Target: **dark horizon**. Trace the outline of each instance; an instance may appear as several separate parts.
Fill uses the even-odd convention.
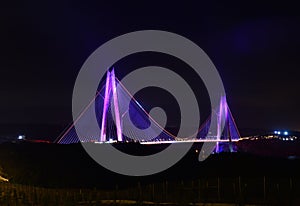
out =
[[[29,2],[23,5],[7,6],[1,9],[1,22],[2,28],[1,37],[1,77],[0,81],[2,98],[0,104],[0,124],[6,125],[11,124],[24,125],[37,124],[55,124],[66,126],[72,121],[71,106],[73,86],[80,68],[89,55],[103,43],[122,34],[134,31],[148,29],[163,30],[176,33],[192,40],[204,50],[215,64],[223,80],[227,95],[227,100],[239,128],[262,128],[268,130],[300,130],[299,108],[300,98],[296,90],[300,88],[299,75],[300,61],[298,56],[300,45],[300,17],[288,15],[278,17],[280,5],[273,5],[270,9],[262,8],[261,15],[251,15],[252,11],[256,6],[244,7],[237,10],[231,5],[222,5],[211,3],[192,5],[166,4],[135,4],[131,5],[124,3],[114,4],[95,2],[88,3],[84,5],[77,2],[70,4],[64,3],[46,2],[43,6],[38,2]],[[148,64],[152,61],[172,67],[177,65],[152,57],[147,60],[146,56],[142,58],[133,57],[118,64],[123,66],[115,69],[121,76],[143,64],[139,61],[146,60]],[[206,6],[215,10],[215,15],[201,12]],[[157,103],[146,99],[143,103],[150,106]],[[161,104],[168,104],[168,100],[162,100]],[[269,12],[273,16],[266,16]],[[174,69],[179,72],[179,67]],[[194,82],[190,84],[197,86]]]

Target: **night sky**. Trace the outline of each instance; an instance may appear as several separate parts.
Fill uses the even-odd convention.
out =
[[[73,86],[80,68],[88,56],[103,43],[122,34],[138,30],[151,29],[170,31],[186,37],[198,44],[209,56],[216,66],[223,80],[226,90],[228,103],[239,128],[291,129],[300,131],[300,100],[299,93],[300,83],[299,78],[300,60],[299,56],[300,42],[300,16],[295,16],[297,7],[292,5],[245,5],[241,7],[234,4],[230,5],[210,4],[177,4],[157,3],[150,1],[146,3],[115,3],[95,1],[83,4],[76,1],[70,2],[33,1],[20,4],[3,6],[0,13],[1,39],[0,91],[1,95],[0,108],[0,124],[57,124],[66,125],[72,120],[71,107]],[[127,71],[125,65],[122,72]]]

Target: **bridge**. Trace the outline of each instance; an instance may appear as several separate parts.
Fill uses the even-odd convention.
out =
[[[212,108],[211,114],[205,122],[199,128],[192,138],[184,138],[178,137],[160,126],[146,111],[142,106],[130,93],[118,79],[115,75],[114,69],[107,71],[105,84],[100,87],[94,97],[73,123],[54,141],[59,144],[69,144],[83,142],[103,143],[124,142],[138,142],[142,144],[156,144],[169,143],[194,142],[232,142],[240,140],[240,134],[226,100],[225,96],[220,96],[220,103],[218,108]],[[91,112],[96,112],[96,116],[100,131],[99,135],[89,135],[89,123],[91,120]],[[123,124],[126,124],[125,118],[129,118],[138,129],[133,129]],[[81,124],[84,128],[84,134],[80,135],[76,129],[76,124]],[[216,131],[209,131],[210,124],[216,124]]]

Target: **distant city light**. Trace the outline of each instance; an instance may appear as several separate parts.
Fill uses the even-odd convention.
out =
[[[274,134],[278,134],[278,131],[274,131]]]
[[[25,139],[25,135],[19,135],[18,138],[18,140],[22,140]]]
[[[288,135],[288,132],[286,131],[285,130],[284,135]]]
[[[282,133],[279,131],[276,133],[280,135]]]

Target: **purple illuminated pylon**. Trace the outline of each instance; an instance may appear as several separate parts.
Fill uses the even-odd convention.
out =
[[[102,119],[101,124],[101,130],[100,141],[102,142],[106,141],[106,132],[107,118],[107,114],[110,102],[111,97],[112,95],[114,107],[114,113],[116,126],[117,132],[117,138],[118,142],[123,140],[122,136],[121,123],[119,111],[118,98],[116,88],[117,90],[116,85],[114,69],[111,70],[113,71],[107,71],[105,90],[104,102]]]
[[[226,98],[225,96],[221,96],[219,108],[219,110],[217,114],[217,140],[219,140],[221,139],[222,131],[222,125],[224,125],[224,123],[222,122],[226,121],[227,117],[227,111]],[[217,142],[216,145],[216,152],[219,152],[219,142]]]
[[[110,80],[112,87],[113,93],[114,107],[114,111],[116,123],[117,133],[117,137],[118,141],[122,141],[123,140],[122,137],[121,125],[119,109],[117,92],[116,89],[116,85],[115,78],[114,67],[111,73],[111,82]]]
[[[218,112],[217,113],[217,140],[220,140],[221,132],[223,131],[221,131],[222,115],[222,107],[223,109],[222,102],[222,96],[221,98]]]
[[[231,124],[228,117],[228,108],[229,110],[227,103],[225,94],[223,97],[222,95],[220,101],[219,110],[217,116],[217,140],[220,140],[222,135],[223,134],[225,130],[227,130],[227,134],[229,138],[229,141],[231,141],[230,130],[230,124]],[[216,149],[215,149],[218,154],[219,150],[219,142],[217,142],[216,145]],[[222,129],[223,127],[223,131]]]
[[[228,139],[229,142],[232,142],[232,140],[236,140],[240,139],[240,135],[237,127],[234,120],[228,105],[227,103],[226,96],[221,96],[220,101],[219,109],[217,113],[217,140],[221,140]],[[220,142],[217,142],[215,150],[218,154],[220,152],[219,143]]]
[[[111,88],[110,89],[111,76],[109,71],[107,71],[106,83],[105,88],[105,94],[104,99],[103,114],[102,118],[101,129],[100,142],[106,141],[106,121],[107,113],[109,102],[109,96]]]

